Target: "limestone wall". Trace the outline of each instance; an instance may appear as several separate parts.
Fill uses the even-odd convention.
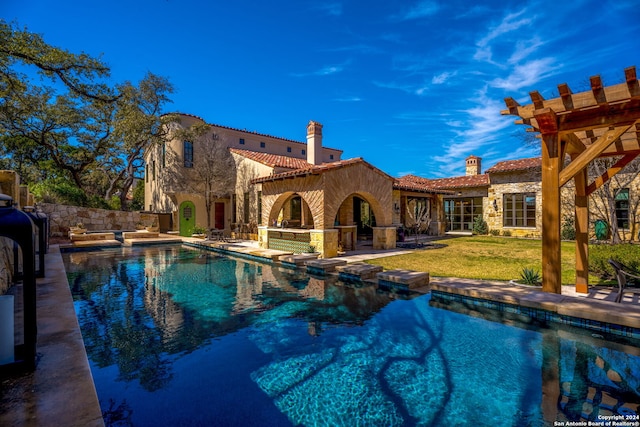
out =
[[[75,226],[79,223],[83,223],[88,231],[132,231],[136,229],[136,225],[140,223],[146,226],[150,226],[154,221],[158,221],[156,214],[149,213],[116,211],[110,210],[44,203],[41,203],[37,205],[48,216],[51,234],[51,236],[67,236],[70,227]]]

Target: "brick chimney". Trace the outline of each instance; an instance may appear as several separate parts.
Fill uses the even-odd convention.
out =
[[[466,175],[468,176],[481,174],[481,158],[476,156],[470,155],[466,160]]]
[[[322,163],[322,124],[314,121],[310,121],[307,127],[307,162],[314,165],[318,165]]]

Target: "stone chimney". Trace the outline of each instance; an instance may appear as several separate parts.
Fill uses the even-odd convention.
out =
[[[314,121],[310,121],[307,127],[307,162],[314,165],[318,165],[322,163],[322,124]]]
[[[481,174],[481,158],[476,156],[470,155],[466,160],[466,175],[468,176]]]

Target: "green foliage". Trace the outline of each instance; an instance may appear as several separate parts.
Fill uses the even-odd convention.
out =
[[[562,240],[575,240],[576,236],[575,224],[575,220],[573,216],[565,215],[563,221],[561,232],[561,236]]]
[[[130,210],[134,211],[144,210],[144,198],[145,194],[144,189],[145,185],[144,184],[144,180],[138,180],[135,187],[133,191],[133,199],[130,205]]]
[[[510,230],[503,230],[502,233],[502,235],[506,237],[510,237],[512,234]]]
[[[307,250],[308,253],[313,253],[317,250],[316,249],[314,245],[309,245],[308,249]]]
[[[48,203],[53,203],[78,206],[88,206],[88,199],[86,194],[79,188],[67,182],[58,182],[55,180],[48,180],[33,185],[29,188],[35,199],[37,201]]]
[[[524,267],[521,272],[520,275],[521,282],[527,285],[534,286],[541,286],[541,275],[539,271],[532,268]]]
[[[206,234],[207,230],[205,227],[197,225],[193,229],[193,234]]]
[[[598,244],[589,246],[589,272],[604,279],[613,279],[615,274],[612,268],[608,263],[608,259],[614,259],[631,268],[637,271],[640,271],[640,245],[636,245],[628,243],[623,243],[619,244]]]
[[[120,210],[121,208],[121,202],[120,198],[116,195],[113,195],[110,199],[108,203],[110,209],[115,210]]]
[[[482,235],[487,235],[488,233],[488,227],[486,221],[480,215],[475,217],[472,227],[472,230],[473,234]]]
[[[500,234],[500,230],[498,229],[491,229],[490,231],[490,235],[495,236],[499,236]]]

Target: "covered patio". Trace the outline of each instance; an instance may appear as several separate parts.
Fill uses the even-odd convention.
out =
[[[258,227],[258,241],[261,248],[287,250],[294,253],[319,252],[319,257],[328,258],[337,256],[340,249],[347,250],[355,249],[359,233],[366,232],[370,233],[373,249],[385,249],[396,248],[396,227],[393,223],[393,178],[360,158],[355,158],[252,179],[253,184],[260,185],[262,225]]]
[[[635,66],[624,69],[624,83],[604,87],[600,76],[590,77],[590,90],[574,94],[566,83],[558,85],[559,97],[545,100],[537,90],[530,93],[531,104],[521,105],[512,98],[505,99],[507,109],[501,114],[520,116],[516,123],[531,126],[527,131],[540,132],[542,152],[542,263],[543,291],[561,294],[561,188],[571,180],[575,183],[576,275],[575,291],[583,294],[589,292],[588,273],[589,228],[588,205],[589,196],[620,171],[640,154],[640,88]],[[588,177],[587,168],[595,159],[614,156],[618,159],[602,176]]]

